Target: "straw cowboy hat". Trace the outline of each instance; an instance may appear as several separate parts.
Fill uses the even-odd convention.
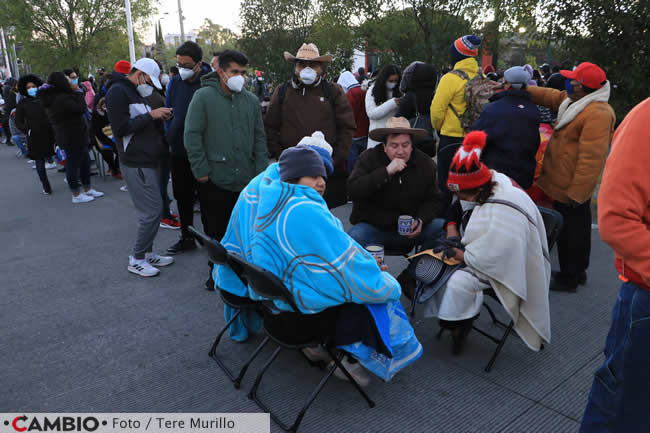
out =
[[[312,43],[308,44],[304,42],[295,56],[285,51],[284,56],[285,60],[289,62],[294,62],[298,60],[308,61],[315,62],[328,63],[332,61],[333,56],[328,54],[326,55],[320,56],[318,48],[315,44]]]
[[[390,134],[410,134],[414,138],[425,136],[428,132],[424,129],[412,128],[408,120],[403,117],[393,117],[388,119],[385,128],[378,128],[371,131],[370,130],[369,137],[373,140],[385,143],[385,137]]]

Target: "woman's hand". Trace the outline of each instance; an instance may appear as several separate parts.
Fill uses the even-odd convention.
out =
[[[464,262],[464,251],[461,250],[457,248],[453,248],[456,254],[455,255],[453,258],[461,262]]]

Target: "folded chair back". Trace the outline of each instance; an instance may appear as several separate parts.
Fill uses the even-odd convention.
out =
[[[219,242],[203,233],[192,226],[188,227],[190,232],[199,242],[207,250],[210,260],[215,263],[221,265],[228,265],[228,253],[226,249]]]
[[[552,249],[558,238],[563,225],[563,218],[561,214],[556,210],[538,206],[540,212],[543,219],[546,231],[547,237],[548,249],[550,253],[551,248]]]

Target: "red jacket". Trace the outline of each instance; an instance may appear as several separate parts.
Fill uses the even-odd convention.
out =
[[[368,136],[369,124],[369,120],[366,112],[365,101],[366,92],[360,87],[353,87],[345,94],[348,100],[353,109],[355,121],[356,121],[357,128],[354,134],[354,138],[364,137]]]
[[[616,131],[612,144],[612,150],[606,164],[598,199],[598,214],[600,233],[603,240],[612,247],[616,255],[616,265],[623,279],[627,279],[650,291],[650,184],[648,180],[648,167],[650,167],[650,150],[647,145],[647,126],[650,122],[650,97],[632,109]]]

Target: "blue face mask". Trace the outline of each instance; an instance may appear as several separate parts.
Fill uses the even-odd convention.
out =
[[[32,87],[27,90],[28,95],[32,97],[35,97],[37,93],[38,89],[36,87]]]
[[[78,85],[78,78],[73,78],[75,79],[71,79],[71,83],[77,85]]]
[[[571,80],[567,78],[566,80],[565,78],[565,89],[567,93],[567,95],[570,95],[574,93],[574,89],[572,83],[571,85]]]

